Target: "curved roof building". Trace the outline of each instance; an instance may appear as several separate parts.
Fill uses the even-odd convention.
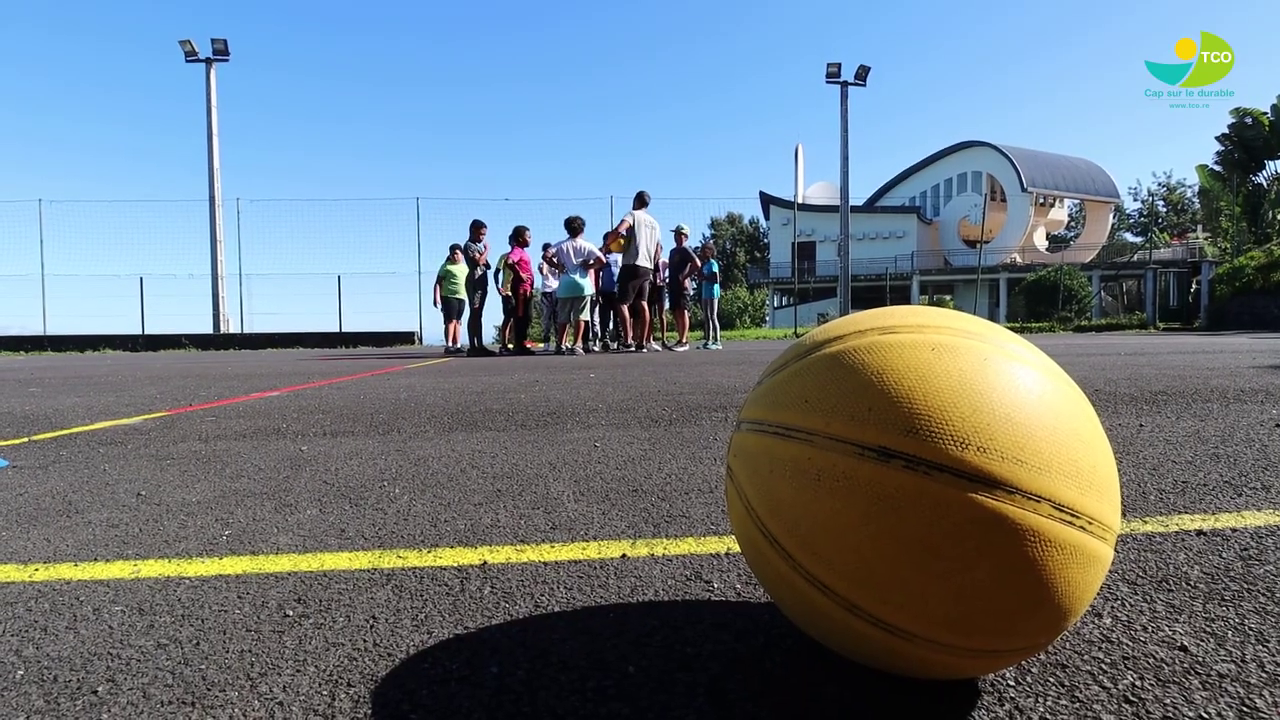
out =
[[[854,273],[905,272],[964,266],[1049,262],[1086,263],[1097,253],[1110,233],[1112,207],[1122,200],[1116,181],[1099,165],[1085,158],[970,139],[948,146],[921,159],[883,183],[864,203],[852,206],[851,238]],[[796,262],[834,263],[838,222],[838,205],[802,202],[795,220],[800,233]],[[760,192],[762,210],[778,246],[772,256],[779,259],[790,257],[792,200]],[[1084,225],[1079,239],[1063,253],[1048,253],[1048,235],[1061,230],[1067,222],[1067,200],[1079,201],[1084,208]],[[814,249],[800,245],[812,241]]]

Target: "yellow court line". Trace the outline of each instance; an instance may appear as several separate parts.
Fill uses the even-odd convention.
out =
[[[165,558],[76,562],[0,564],[0,583],[20,583],[186,578],[294,573],[464,567],[481,565],[526,564],[611,560],[633,557],[667,557],[730,554],[740,551],[734,536],[722,536],[589,541],[539,544],[322,552],[182,558]],[[1182,515],[1142,518],[1126,521],[1121,531],[1127,535],[1280,526],[1280,509],[1215,514]]]
[[[46,432],[24,437],[0,440],[0,447],[6,447],[121,426],[172,415],[235,404],[322,386],[359,379],[446,362],[453,358],[440,358],[432,360],[319,381],[288,387],[248,394],[184,408],[176,408],[164,411],[104,421]]]
[[[165,411],[99,422],[51,431],[24,437],[4,440],[0,440],[0,447],[12,446],[32,442],[56,438],[74,434],[116,427],[140,422],[170,415],[169,411]]]

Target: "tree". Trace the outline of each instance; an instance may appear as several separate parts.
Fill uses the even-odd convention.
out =
[[[1059,232],[1049,234],[1047,241],[1049,252],[1056,252],[1073,244],[1081,235],[1084,225],[1084,205],[1077,201],[1070,201],[1068,207],[1068,216],[1065,226]]]
[[[1095,260],[1108,261],[1133,254],[1137,247],[1128,237],[1132,224],[1130,214],[1122,199],[1112,207],[1112,222],[1110,230],[1102,248],[1095,255]],[[1078,240],[1083,231],[1085,222],[1085,208],[1083,202],[1071,201],[1068,208],[1068,219],[1063,229],[1057,233],[1050,234],[1047,239],[1049,252],[1056,252],[1070,246]]]
[[[1269,109],[1237,107],[1229,111],[1230,120],[1225,131],[1215,137],[1218,146],[1211,163],[1198,165],[1196,170],[1200,186],[1200,201],[1206,209],[1206,221],[1212,234],[1239,252],[1246,246],[1268,244],[1280,231],[1280,95]]]
[[[712,217],[708,225],[708,233],[703,233],[703,241],[712,241],[716,248],[716,258],[720,266],[721,284],[724,289],[739,285],[746,285],[749,267],[769,263],[768,227],[755,215],[748,219],[741,213],[728,212],[721,216]]]
[[[1152,182],[1146,186],[1139,180],[1129,187],[1127,193],[1134,206],[1128,210],[1127,231],[1141,240],[1145,245],[1155,248],[1167,247],[1171,239],[1187,237],[1196,231],[1202,221],[1196,188],[1183,178],[1175,178],[1171,169],[1161,173],[1152,172]]]
[[[1093,294],[1089,278],[1078,267],[1060,264],[1042,268],[1028,275],[1016,288],[1011,299],[1020,306],[1027,322],[1048,322],[1057,320],[1076,321],[1084,317],[1090,312]]]

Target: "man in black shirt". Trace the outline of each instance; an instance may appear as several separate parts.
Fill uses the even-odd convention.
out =
[[[688,337],[690,326],[690,307],[692,288],[692,279],[700,269],[701,264],[696,254],[687,245],[690,231],[688,226],[682,223],[673,229],[675,247],[671,249],[668,259],[667,282],[667,303],[673,315],[677,334],[677,341],[670,349],[674,351],[684,351],[689,348]]]

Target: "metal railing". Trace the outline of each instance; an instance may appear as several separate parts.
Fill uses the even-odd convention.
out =
[[[851,270],[853,276],[908,275],[921,271],[943,271],[954,268],[959,273],[976,272],[980,265],[984,272],[1001,269],[1032,269],[1065,261],[1073,265],[1088,267],[1142,267],[1152,264],[1180,264],[1210,258],[1209,248],[1198,240],[1156,249],[1141,243],[1124,244],[1070,245],[1071,255],[1090,257],[1086,262],[1072,262],[1057,252],[1042,253],[1031,259],[1024,259],[1017,253],[998,262],[989,262],[994,254],[975,249],[922,251],[879,257],[852,257]],[[830,281],[839,277],[839,261],[835,259],[795,263],[797,277],[793,278],[793,262],[774,262],[748,267],[748,282],[755,284],[797,279],[801,282]]]

